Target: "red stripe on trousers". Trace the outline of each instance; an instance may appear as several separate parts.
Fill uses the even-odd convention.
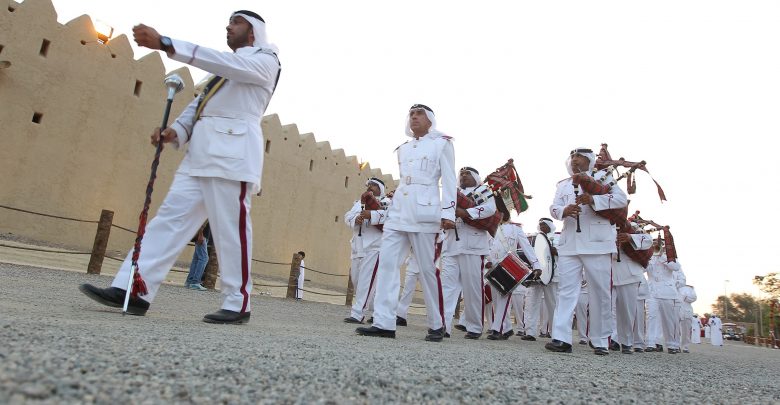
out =
[[[440,275],[440,270],[435,267],[435,273],[437,281],[438,298],[439,311],[441,318],[443,328],[447,328],[446,327],[443,304],[443,296],[442,285]],[[434,247],[438,240],[438,234],[436,234],[434,241]],[[434,261],[434,267],[436,264],[435,259]]]
[[[369,287],[364,304],[362,310],[363,311],[365,311],[366,305],[367,307],[368,300],[370,296],[371,290],[373,287],[378,267],[379,257],[378,255],[373,271]]]
[[[248,306],[249,298],[246,288],[249,278],[248,262],[247,247],[246,226],[247,211],[244,202],[246,195],[246,182],[241,182],[241,192],[239,200],[240,205],[239,220],[239,231],[241,250],[242,284],[240,290],[243,297],[243,301],[240,313],[246,312],[246,307]]]

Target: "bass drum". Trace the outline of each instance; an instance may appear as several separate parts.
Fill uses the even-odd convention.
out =
[[[552,245],[548,237],[542,233],[538,233],[535,237],[532,243],[536,255],[541,267],[541,273],[539,277],[536,281],[538,281],[547,286],[552,280],[554,276],[556,267],[555,258],[552,252]]]

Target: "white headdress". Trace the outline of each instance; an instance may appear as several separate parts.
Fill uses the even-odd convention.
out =
[[[231,18],[235,16],[240,16],[247,20],[251,25],[253,29],[254,41],[252,46],[260,48],[269,49],[275,53],[279,54],[279,50],[277,46],[268,42],[266,33],[265,22],[259,14],[246,10],[240,10],[235,12],[231,16]]]

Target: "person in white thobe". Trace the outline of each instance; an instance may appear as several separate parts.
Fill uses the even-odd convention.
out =
[[[717,315],[713,314],[710,318],[708,324],[710,328],[710,342],[713,346],[717,346],[719,347],[723,346],[722,323],[720,319]]]

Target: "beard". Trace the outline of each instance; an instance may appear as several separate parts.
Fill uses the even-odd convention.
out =
[[[233,38],[228,38],[227,42],[228,46],[232,49],[237,49],[246,46],[250,46],[249,39],[249,33],[248,31],[242,34],[234,33]]]

